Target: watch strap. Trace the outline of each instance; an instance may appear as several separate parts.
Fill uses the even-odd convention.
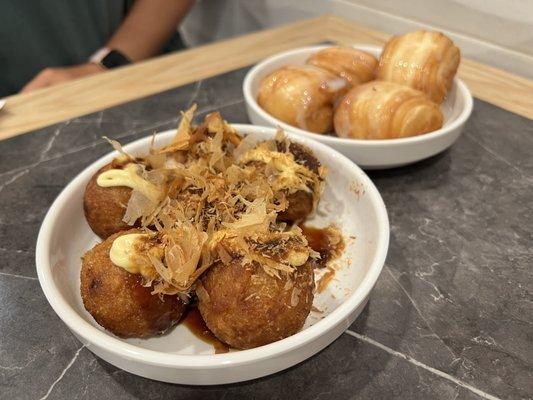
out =
[[[129,58],[119,51],[115,49],[104,47],[95,52],[90,58],[89,61],[93,63],[99,64],[105,68],[110,69],[126,65],[133,63]]]

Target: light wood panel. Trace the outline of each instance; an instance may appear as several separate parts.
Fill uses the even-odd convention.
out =
[[[275,29],[271,29],[163,56],[133,65],[80,79],[65,84],[7,98],[7,103],[0,113],[0,140],[61,121],[107,108],[119,104],[176,87],[205,78],[250,65],[271,54],[294,47],[315,43],[324,39],[324,18],[303,21]]]
[[[387,40],[388,35],[337,17],[327,15],[318,18],[302,21],[281,27],[262,31],[168,55],[119,69],[26,94],[16,95],[7,98],[7,104],[0,113],[0,140],[68,119],[100,110],[129,101],[252,64],[272,54],[295,47],[312,44],[327,40],[343,44],[362,43],[381,44]],[[518,114],[533,118],[533,81],[469,60],[463,60],[459,73],[476,97]]]

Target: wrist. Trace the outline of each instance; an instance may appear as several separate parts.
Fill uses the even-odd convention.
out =
[[[105,69],[111,69],[127,65],[132,63],[131,59],[119,50],[107,47],[103,47],[95,52],[89,59],[89,62],[100,66]]]

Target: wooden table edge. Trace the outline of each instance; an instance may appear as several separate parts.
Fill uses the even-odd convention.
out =
[[[265,30],[155,58],[144,62],[26,94],[19,94],[8,97],[4,109],[0,111],[0,140],[5,139],[72,118],[91,113],[213,76],[251,65],[268,56],[291,48],[329,41],[341,44],[362,43],[383,44],[390,35],[363,26],[354,22],[331,15],[324,15],[319,17]],[[484,64],[463,58],[458,75],[468,86],[475,97],[522,116],[533,119],[533,81]]]

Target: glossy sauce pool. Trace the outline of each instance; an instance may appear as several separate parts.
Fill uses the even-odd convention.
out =
[[[216,338],[216,337],[209,329],[206,325],[197,307],[192,307],[188,310],[186,315],[181,322],[184,325],[198,338],[214,347],[215,354],[226,353],[229,351],[229,347]]]
[[[307,239],[309,247],[320,254],[321,258],[314,261],[314,268],[326,268],[330,262],[340,256],[345,247],[344,241],[341,235],[336,229],[328,227],[324,228],[317,228],[304,225],[300,225],[303,234]]]

